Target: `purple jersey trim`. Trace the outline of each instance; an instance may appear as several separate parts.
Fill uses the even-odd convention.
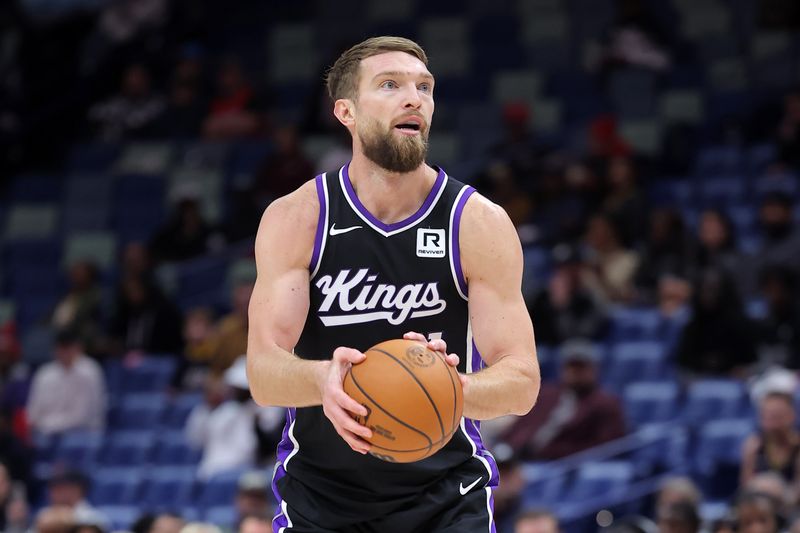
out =
[[[440,190],[445,184],[445,174],[443,170],[439,168],[436,180],[432,188],[421,207],[414,214],[402,221],[390,224],[386,224],[375,217],[369,212],[361,202],[353,188],[349,175],[349,163],[343,167],[343,178],[345,193],[358,211],[363,216],[372,224],[385,232],[392,232],[412,225],[422,217],[424,216],[436,198]]]
[[[323,182],[325,178],[325,173],[314,178],[319,202],[319,212],[314,245],[311,261],[309,267],[309,272],[314,272],[320,258],[322,243],[326,229],[325,226],[327,207]]]
[[[288,408],[286,414],[286,420],[281,439],[277,447],[276,456],[278,464],[273,475],[272,485],[273,493],[279,506],[282,500],[277,488],[277,482],[286,475],[285,463],[290,454],[295,451],[295,447],[290,437],[289,432],[290,428],[296,417],[296,408]]]
[[[468,296],[468,287],[463,272],[460,255],[459,235],[460,223],[464,207],[470,196],[477,191],[472,187],[468,187],[460,197],[455,207],[455,213],[454,213],[451,237],[452,241],[452,246],[451,246],[453,262],[457,281],[464,296]]]

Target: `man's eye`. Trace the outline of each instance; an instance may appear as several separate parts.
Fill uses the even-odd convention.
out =
[[[431,92],[432,89],[430,84],[428,83],[423,83],[418,86],[418,89],[424,92]]]
[[[394,81],[388,80],[381,84],[381,87],[384,88],[389,89],[393,89],[397,87],[397,85]]]

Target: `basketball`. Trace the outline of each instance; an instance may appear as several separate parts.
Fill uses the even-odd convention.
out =
[[[421,460],[432,455],[446,445],[460,424],[463,407],[462,387],[456,369],[447,364],[443,356],[417,341],[398,339],[379,343],[365,352],[365,361],[351,367],[343,382],[344,391],[368,410],[366,417],[353,416],[358,422],[370,428],[373,433],[370,453],[377,458],[390,462],[405,463]]]

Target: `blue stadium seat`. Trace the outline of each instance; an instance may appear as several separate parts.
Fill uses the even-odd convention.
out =
[[[717,418],[700,427],[697,443],[693,450],[696,471],[700,477],[702,487],[706,496],[719,499],[731,497],[735,492],[738,485],[742,445],[749,434],[756,429],[751,418],[726,419]]]
[[[195,484],[195,478],[196,468],[191,466],[161,466],[149,470],[145,480],[143,495],[141,503],[153,509],[176,509],[189,505],[192,501]],[[228,503],[233,501],[232,496]]]
[[[695,188],[693,182],[682,180],[666,179],[668,180],[660,180],[649,184],[647,188],[649,197],[652,203],[656,205],[682,207],[690,206],[695,198]]]
[[[666,352],[664,343],[656,341],[633,341],[631,342],[621,342],[613,346],[611,350],[611,356],[605,367],[605,372],[602,378],[604,382],[610,385],[618,390],[625,385],[632,382],[644,380],[656,380],[667,377]]]
[[[187,442],[183,429],[162,432],[159,436],[159,440],[155,454],[154,461],[156,465],[173,466],[197,465],[202,455],[202,451],[191,448]],[[174,427],[184,427],[182,425]]]
[[[178,300],[199,296],[207,301],[215,302],[223,295],[227,296],[226,283],[229,264],[227,258],[223,256],[208,256],[178,265]]]
[[[134,523],[142,514],[141,509],[136,505],[105,505],[98,506],[98,510],[108,517],[111,523],[111,529],[114,530],[130,531],[131,527]]]
[[[238,514],[236,508],[231,504],[228,505],[216,506],[206,509],[204,513],[204,518],[206,522],[212,523],[226,530],[232,530],[235,526],[238,519]]]
[[[676,473],[687,473],[691,471],[693,465],[689,464],[690,453],[689,455],[690,436],[689,432],[685,426],[668,424],[661,422],[656,422],[651,424],[644,424],[637,428],[637,433],[647,440],[647,444],[645,444],[634,451],[631,458],[637,465],[637,472],[647,473],[669,471]]]
[[[625,341],[655,340],[659,338],[659,327],[661,323],[661,316],[657,308],[637,308],[620,306],[611,311],[611,325],[610,340],[615,343]]]
[[[175,358],[167,355],[158,357],[151,356],[143,358],[136,367],[129,368],[124,368],[123,373],[122,390],[127,393],[163,392],[168,385],[175,371],[177,364]]]
[[[772,172],[759,176],[754,183],[754,190],[759,196],[763,196],[769,193],[780,192],[796,199],[800,196],[800,187],[797,174],[789,171],[782,172]]]
[[[635,471],[633,463],[626,461],[609,461],[605,462],[588,462],[581,465],[576,473],[571,486],[567,492],[565,500],[578,502],[602,495],[611,496],[622,494],[634,478]]]
[[[96,142],[75,145],[71,152],[68,165],[71,170],[79,172],[103,172],[107,170],[116,159],[119,154],[120,148],[118,145],[109,143]]]
[[[93,468],[104,442],[104,438],[103,434],[97,431],[71,431],[61,436],[53,457],[56,462],[61,462],[87,472]]]
[[[174,398],[167,408],[163,421],[164,427],[173,429],[178,428],[183,428],[193,408],[203,402],[203,397],[202,393],[187,392],[181,394]]]
[[[48,362],[53,360],[53,349],[55,338],[55,333],[49,325],[42,324],[27,329],[22,338],[22,359],[29,364],[36,365]],[[18,312],[18,322],[19,320],[19,309]]]
[[[92,476],[91,493],[91,501],[96,505],[118,505],[138,503],[143,476],[143,468],[135,467],[124,467],[120,468],[102,468],[94,472]]]
[[[523,507],[543,506],[550,503],[554,504],[560,501],[565,491],[569,477],[567,472],[560,467],[551,463],[541,462],[543,463],[528,463],[523,466],[523,476],[526,482],[522,495]]]
[[[613,72],[609,81],[609,97],[614,107],[623,118],[644,118],[649,116],[654,112],[656,101],[656,74],[652,71],[640,68],[624,68]]]
[[[679,385],[673,381],[662,381],[650,382],[644,381],[627,385],[623,391],[623,400],[628,420],[636,427],[650,423],[669,422],[680,417],[681,413],[679,407]]]
[[[267,157],[272,153],[274,148],[269,142],[262,140],[255,140],[257,141],[241,142],[237,143],[232,151],[230,167],[229,171],[234,175],[239,174],[254,174]]]
[[[718,146],[702,149],[698,155],[695,167],[695,174],[700,178],[704,179],[712,176],[724,174],[731,175],[735,175],[742,171],[742,155],[737,147],[729,146]]]
[[[124,431],[114,432],[109,435],[105,449],[102,455],[104,464],[108,466],[144,466],[149,463],[150,455],[155,443],[155,436],[154,431]]]
[[[751,147],[746,153],[748,168],[750,175],[761,175],[768,165],[774,162],[777,157],[777,150],[775,145],[771,143],[761,144]]]
[[[202,507],[207,508],[223,505],[228,505],[234,498],[236,493],[238,480],[241,475],[245,470],[241,469],[236,469],[220,473],[207,480],[202,490],[200,498],[198,502]]]
[[[11,180],[8,191],[8,197],[11,203],[42,203],[55,202],[59,200],[61,196],[62,176],[52,175],[21,175]]]
[[[721,379],[703,379],[691,383],[688,388],[684,410],[684,420],[691,425],[700,425],[708,421],[724,418],[734,418],[742,415],[747,409],[744,385],[740,381]]]
[[[116,408],[111,423],[113,429],[132,430],[142,430],[155,429],[158,425],[167,405],[167,399],[164,393],[153,392],[128,394],[122,397],[119,404]]]
[[[747,192],[745,176],[737,175],[722,176],[717,175],[713,176],[703,176],[703,179],[699,185],[699,196],[704,205],[723,205],[728,206],[742,203],[745,200]]]

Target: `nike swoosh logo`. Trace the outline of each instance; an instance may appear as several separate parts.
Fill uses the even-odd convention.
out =
[[[477,479],[472,483],[466,487],[463,486],[463,481],[459,486],[459,491],[462,496],[465,495],[482,480],[482,477],[480,477]]]
[[[360,225],[343,228],[336,228],[334,223],[331,227],[329,233],[332,236],[347,233],[354,230],[364,228]]]

